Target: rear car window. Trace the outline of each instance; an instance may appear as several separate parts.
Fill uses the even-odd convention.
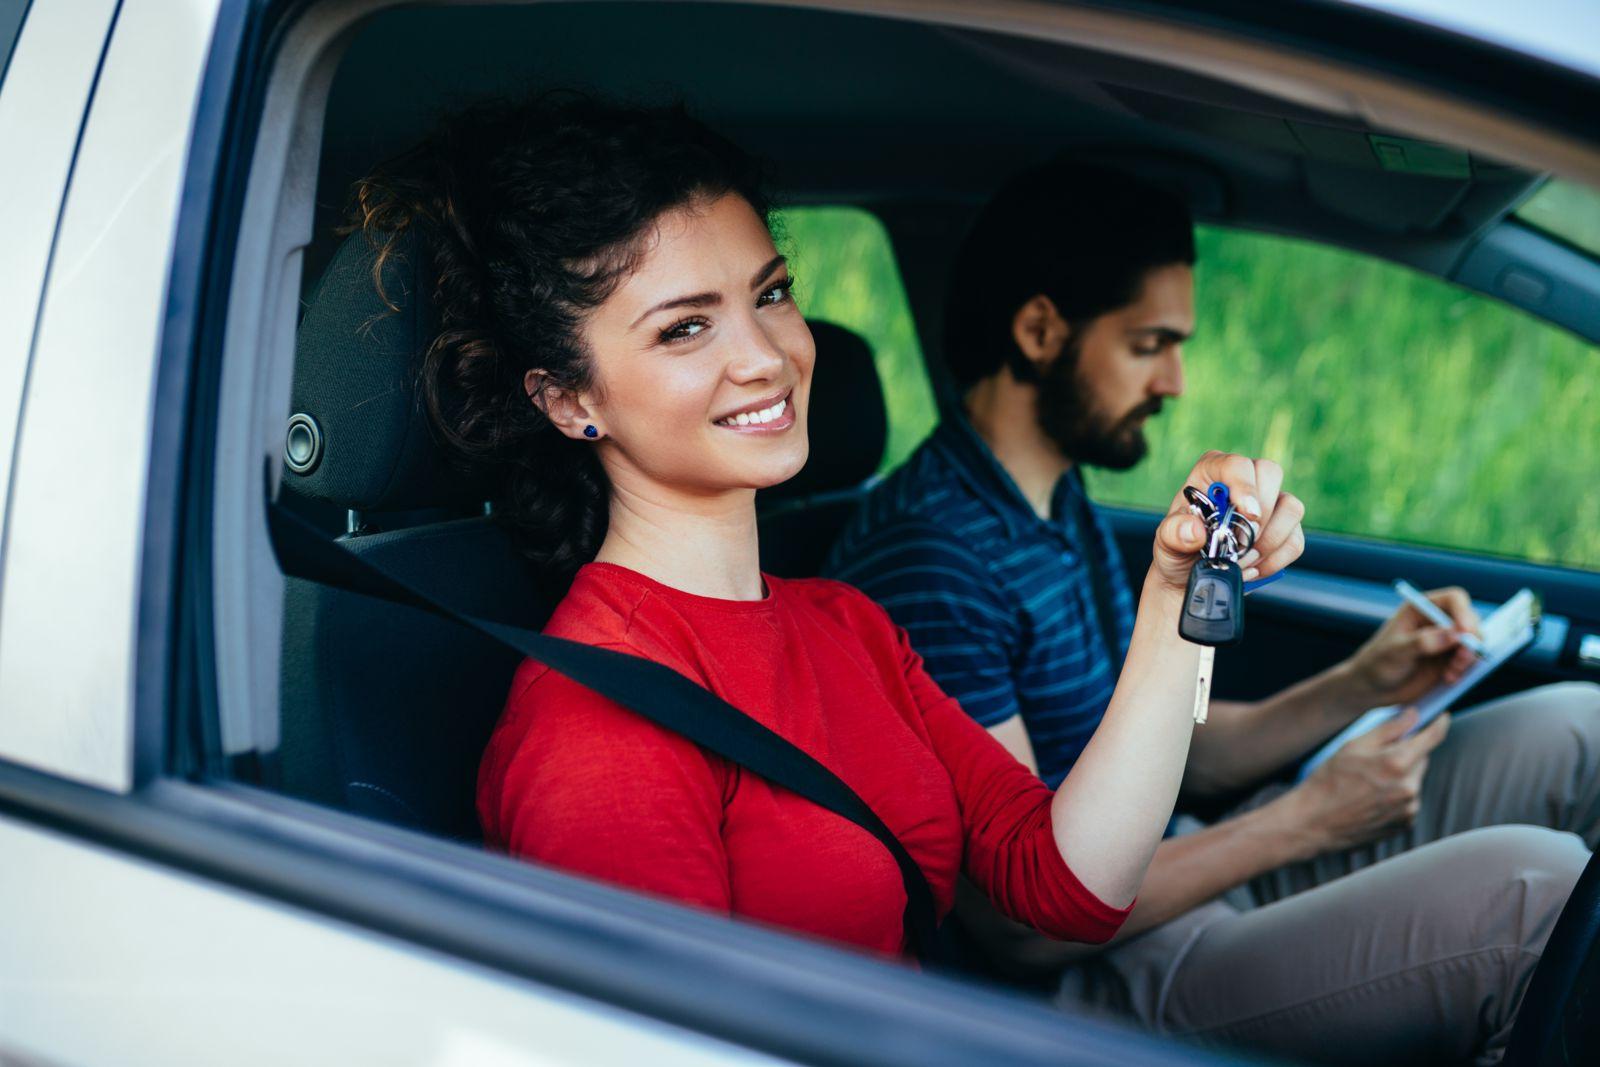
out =
[[[1306,501],[1308,528],[1590,568],[1600,567],[1600,498],[1591,484],[1600,450],[1600,353],[1574,335],[1496,301],[1386,261],[1296,240],[1203,226],[1198,233],[1197,333],[1185,347],[1186,394],[1146,426],[1152,454],[1130,473],[1090,472],[1093,490],[1103,502],[1166,508],[1173,484],[1199,452],[1211,447],[1271,457],[1285,466],[1292,489]]]
[[[880,470],[887,471],[900,464],[937,423],[934,394],[920,348],[911,311],[888,232],[879,219],[861,207],[811,206],[788,208],[777,217],[774,228],[796,278],[796,297],[806,318],[833,322],[860,334],[870,346],[884,391],[888,423],[888,437]]]
[[[1514,213],[1517,219],[1547,234],[1572,245],[1594,256],[1600,256],[1600,192],[1577,183],[1556,179],[1547,182]]]

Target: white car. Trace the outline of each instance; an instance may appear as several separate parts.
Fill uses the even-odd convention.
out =
[[[406,461],[407,393],[390,366],[344,382],[317,361],[300,316],[352,313],[316,284],[340,248],[332,229],[351,177],[411,140],[445,102],[536,83],[675,94],[778,165],[801,232],[807,204],[862,208],[898,263],[909,304],[902,347],[876,353],[889,424],[874,441],[846,440],[835,483],[806,482],[762,502],[769,568],[805,571],[875,468],[926,426],[940,381],[933,340],[945,266],[971,210],[1009,171],[1070,144],[1168,171],[1208,225],[1287,236],[1398,264],[1586,345],[1600,342],[1600,229],[1582,228],[1600,181],[1600,8],[1592,3],[1303,2],[834,0],[732,3],[405,3],[389,0],[0,0],[0,932],[0,1062],[20,1064],[330,1063],[501,1064],[803,1062],[837,1064],[1141,1064],[1234,1062],[1229,1056],[1135,1032],[999,984],[901,967],[488,853],[473,840],[471,774],[517,656],[479,634],[409,608],[284,576],[268,534],[268,491],[364,559],[484,614],[516,612],[515,563],[471,494],[372,489]],[[1528,583],[1544,595],[1544,629],[1501,683],[1600,678],[1600,560],[1558,538],[1548,507],[1600,529],[1594,469],[1526,498],[1528,553],[1392,528],[1364,538],[1314,532],[1301,566],[1255,608],[1278,617],[1253,648],[1286,674],[1353,646],[1387,611],[1387,578],[1460,582],[1493,601]],[[1511,1059],[1595,1053],[1600,1007],[1585,1009],[1600,873],[1586,873],[1528,995]],[[1132,506],[1114,511],[1135,565],[1155,519]],[[1600,423],[1591,406],[1587,430],[1568,434],[1573,456],[1593,456]],[[1596,388],[1597,362],[1554,391]]]

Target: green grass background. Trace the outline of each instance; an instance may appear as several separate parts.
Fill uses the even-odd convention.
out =
[[[1273,458],[1286,468],[1286,486],[1306,502],[1308,528],[1594,568],[1600,561],[1600,350],[1508,306],[1384,261],[1295,240],[1203,227],[1198,231],[1197,334],[1185,348],[1186,395],[1148,425],[1152,455],[1131,473],[1091,472],[1091,489],[1101,501],[1164,508],[1197,456],[1209,447]],[[888,238],[875,218],[855,208],[809,208],[786,211],[779,230],[798,278],[797,294],[807,315],[840,323],[861,333],[874,348],[891,415],[885,470],[901,461],[934,424],[933,399]]]

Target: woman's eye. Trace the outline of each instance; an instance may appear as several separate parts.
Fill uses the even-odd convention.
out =
[[[776,284],[761,294],[757,302],[757,306],[769,306],[785,302],[789,299],[795,281],[791,277]]]
[[[708,323],[702,319],[684,319],[662,330],[659,337],[663,342],[670,343],[683,341],[695,337],[707,327]]]

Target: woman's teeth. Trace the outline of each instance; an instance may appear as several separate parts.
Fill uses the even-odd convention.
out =
[[[717,421],[716,425],[729,426],[742,426],[767,423],[781,417],[787,406],[786,397],[771,407],[754,412],[742,413]]]

